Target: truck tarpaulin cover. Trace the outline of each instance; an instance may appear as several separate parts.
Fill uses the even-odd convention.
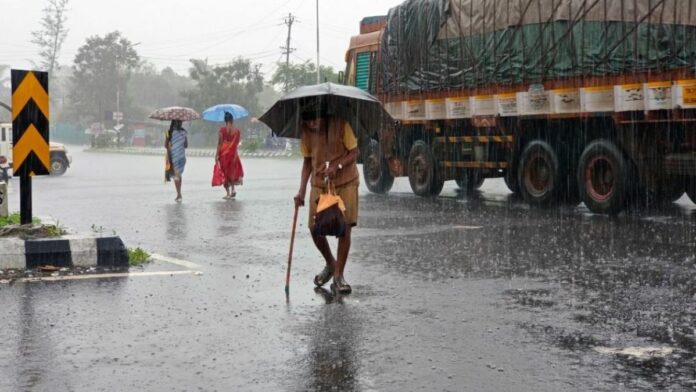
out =
[[[551,79],[584,76],[600,76],[652,71],[665,71],[696,66],[696,0],[409,0],[390,10],[382,39],[381,54],[382,86],[385,93],[416,92],[523,83],[536,83]]]

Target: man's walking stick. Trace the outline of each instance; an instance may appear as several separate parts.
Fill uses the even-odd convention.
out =
[[[299,204],[296,204],[295,207],[292,229],[291,239],[289,252],[287,269],[285,291],[287,296],[289,293],[289,288],[290,278],[292,259],[294,244],[296,228],[297,218],[298,218]]]

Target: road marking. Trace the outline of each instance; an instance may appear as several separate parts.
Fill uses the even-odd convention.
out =
[[[62,281],[67,281],[86,280],[97,279],[120,278],[142,277],[157,276],[193,275],[202,275],[201,271],[193,271],[188,270],[184,271],[166,271],[144,272],[120,273],[89,274],[85,275],[57,276],[25,278],[16,279],[15,282],[28,283]]]
[[[152,254],[151,257],[152,259],[172,264],[184,267],[190,269],[197,270],[202,268],[201,266],[195,263],[166,256],[157,254]]]
[[[484,228],[481,226],[468,226],[464,225],[466,226],[453,226],[454,229],[469,230],[476,230]]]
[[[628,356],[640,359],[663,358],[670,355],[674,352],[674,349],[670,347],[632,347],[620,348],[598,347],[593,347],[594,351],[604,354],[610,354]]]

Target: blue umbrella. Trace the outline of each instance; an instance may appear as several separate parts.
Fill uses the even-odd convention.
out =
[[[235,120],[249,116],[249,112],[243,107],[239,105],[233,104],[220,104],[209,108],[205,110],[202,114],[203,119],[205,120],[217,122],[223,122],[225,112],[228,112],[232,114]]]

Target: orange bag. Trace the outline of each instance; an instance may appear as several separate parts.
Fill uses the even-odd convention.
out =
[[[337,195],[333,186],[329,184],[328,193],[322,193],[319,197],[316,212],[313,233],[318,236],[329,236],[344,237],[346,229],[346,223],[344,213],[346,209],[345,204],[341,197]]]
[[[223,172],[218,162],[216,162],[213,170],[212,185],[214,187],[221,186],[223,185],[225,181],[225,177]]]

